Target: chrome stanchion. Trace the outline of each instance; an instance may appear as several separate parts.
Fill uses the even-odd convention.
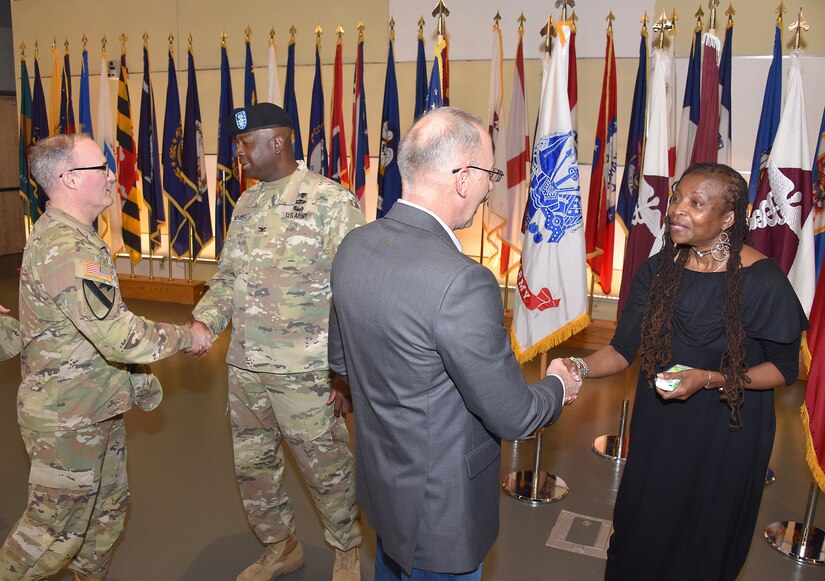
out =
[[[627,418],[629,406],[629,400],[623,400],[618,435],[603,435],[595,438],[591,446],[592,450],[601,456],[619,462],[625,462],[627,455],[627,437],[626,433],[627,427]]]
[[[541,437],[543,428],[536,432],[536,444],[533,470],[516,471],[505,477],[502,486],[506,493],[518,500],[534,505],[538,505],[557,501],[562,499],[569,492],[569,488],[563,479],[555,475],[540,470]]]
[[[792,521],[782,521],[773,523],[767,527],[764,533],[764,537],[771,546],[786,556],[802,563],[817,565],[825,565],[825,532],[813,525],[817,499],[819,490],[817,484],[812,482],[804,519],[804,524]]]

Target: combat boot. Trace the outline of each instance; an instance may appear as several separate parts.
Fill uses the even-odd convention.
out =
[[[236,581],[271,581],[280,576],[294,571],[302,567],[304,563],[302,546],[294,535],[282,541],[268,545],[263,555],[254,563],[247,568],[237,577]]]
[[[336,549],[336,554],[334,567],[332,577],[332,581],[361,581],[359,549],[356,547],[346,551]]]

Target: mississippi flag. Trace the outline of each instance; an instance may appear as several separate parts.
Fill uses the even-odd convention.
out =
[[[702,36],[702,61],[700,105],[700,114],[691,156],[691,165],[703,162],[716,163],[718,159],[719,143],[719,119],[720,115],[719,90],[719,64],[721,45],[719,38],[711,30]]]
[[[330,160],[327,177],[339,183],[348,189],[350,185],[347,164],[347,153],[345,133],[343,118],[343,102],[342,38],[339,32],[336,48],[334,67],[333,92],[331,106],[331,131]]]
[[[774,37],[773,56],[766,83],[754,150],[749,183],[750,199],[751,205],[755,201],[761,179],[769,157],[779,123],[781,112],[782,88],[782,62],[781,29],[777,24]]]
[[[812,172],[813,194],[814,228],[815,259],[816,267],[816,279],[819,280],[822,267],[825,260],[825,109],[823,113]]]
[[[363,55],[364,41],[363,30],[361,29],[358,36],[356,63],[354,77],[352,123],[353,129],[351,147],[354,192],[358,198],[362,211],[365,211],[364,197],[366,173],[369,169],[370,163],[365,95],[363,78],[364,68]]]
[[[544,54],[542,89],[532,167],[530,194],[525,219],[526,228],[522,261],[517,280],[519,298],[515,305],[511,339],[514,352],[519,362],[524,362],[560,343],[588,325],[584,233],[576,147],[567,92],[570,22],[557,22],[552,55]]]
[[[123,241],[133,263],[137,262],[141,259],[142,249],[140,217],[141,199],[141,193],[137,186],[138,178],[136,148],[133,133],[133,128],[130,99],[128,87],[128,72],[126,64],[126,54],[125,49],[121,55],[121,67],[118,88],[117,111],[117,130],[116,134],[117,148],[117,176],[118,192],[123,203],[122,214],[122,229]]]
[[[810,152],[801,75],[798,54],[793,54],[788,79],[788,89],[783,112],[765,172],[750,217],[751,238],[756,249],[776,260],[788,276],[807,315],[810,311],[813,300],[815,281],[813,226],[814,216],[812,211],[813,201]]]
[[[680,178],[689,165],[695,141],[696,132],[700,115],[701,89],[702,57],[701,26],[697,26],[692,42],[681,115],[676,153],[675,177]]]
[[[503,88],[502,83],[503,69],[502,36],[500,27],[496,24],[493,28],[491,66],[488,111],[488,131],[491,137],[494,150],[494,167],[502,167],[506,159],[503,143],[500,144],[502,116]],[[494,188],[488,196],[488,202],[484,205],[482,215],[482,226],[486,240],[493,248],[491,255],[491,264],[500,263],[500,245],[498,239],[498,235],[505,222],[505,216],[493,210],[494,205],[499,208],[505,205],[500,202],[495,203],[491,200],[506,197],[506,182],[493,183]]]
[[[632,281],[637,269],[649,256],[658,252],[661,246],[664,218],[666,212],[669,192],[668,119],[666,86],[669,76],[676,72],[668,67],[669,57],[664,49],[656,49],[651,56],[652,70],[644,161],[637,203],[634,213],[624,260],[618,312],[621,313],[628,300]]]
[[[605,62],[600,109],[597,124],[588,202],[588,209],[585,233],[585,246],[589,264],[594,274],[599,277],[599,283],[605,293],[611,293],[616,204],[617,132],[617,102],[616,97],[617,85],[614,48],[612,29],[608,29],[605,53]]]
[[[522,221],[529,193],[530,161],[530,149],[524,74],[523,41],[524,28],[520,25],[514,72],[513,88],[506,132],[506,166],[505,173],[508,190],[504,199],[491,196],[489,203],[492,210],[505,218],[505,223],[499,233],[502,244],[500,264],[500,271],[502,275],[519,266],[522,249]]]
[[[819,487],[825,492],[825,342],[822,338],[822,331],[825,326],[825,277],[820,277],[810,317],[810,327],[807,333],[807,355],[806,362],[809,366],[809,377],[807,382],[805,402],[800,410],[806,438],[806,460]]]

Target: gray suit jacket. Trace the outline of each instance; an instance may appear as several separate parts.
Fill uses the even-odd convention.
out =
[[[499,521],[500,438],[517,439],[558,418],[563,402],[563,385],[553,376],[528,386],[513,355],[503,321],[499,287],[491,271],[459,252],[442,226],[431,215],[410,206],[395,204],[386,217],[349,232],[339,248],[332,267],[333,305],[330,319],[329,366],[349,383],[354,403],[358,499],[389,555],[409,574],[412,567],[447,573],[463,573],[477,568],[497,537]]]

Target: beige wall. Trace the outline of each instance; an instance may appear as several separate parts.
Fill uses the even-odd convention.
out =
[[[126,33],[134,120],[137,125],[142,69],[141,36],[148,33],[156,106],[162,113],[165,101],[167,36],[175,34],[175,54],[182,101],[186,91],[186,37],[192,33],[207,153],[215,154],[219,92],[220,33],[227,32],[235,102],[241,103],[243,92],[244,29],[250,25],[259,99],[265,95],[267,83],[266,54],[270,27],[275,27],[281,85],[284,81],[289,26],[294,24],[298,31],[296,85],[304,143],[308,124],[314,60],[314,27],[319,24],[324,28],[322,54],[326,107],[330,103],[336,26],[344,27],[344,109],[349,139],[351,107],[351,93],[358,20],[365,22],[365,76],[371,154],[377,155],[386,60],[387,0],[322,0],[295,3],[251,0],[239,4],[216,0],[143,0],[17,0],[12,3],[15,47],[26,42],[31,75],[34,40],[39,40],[44,87],[48,99],[51,70],[50,42],[56,37],[62,55],[63,40],[69,37],[76,101],[78,92],[80,65],[80,37],[88,35],[93,119],[96,119],[101,35],[108,35],[108,58],[119,58],[119,34]],[[741,0],[737,3],[735,56],[771,55],[775,12],[775,0]],[[581,162],[590,164],[603,68],[602,59],[581,59],[579,63],[579,137]],[[451,104],[487,117],[489,61],[451,61]],[[623,161],[637,61],[634,57],[617,61],[619,120],[619,164]],[[677,30],[677,57],[688,56],[697,0],[655,1],[657,13],[675,7],[680,17]],[[825,56],[825,1],[808,0],[804,6],[812,31],[803,36],[806,54]],[[397,63],[402,128],[409,127],[412,117],[415,68],[412,62]],[[525,63],[529,119],[536,119],[541,63],[533,57]],[[513,72],[513,49],[505,47],[504,86],[504,112],[508,112]],[[480,225],[478,218],[472,229],[461,233],[467,254],[479,253]],[[538,56],[538,24],[528,23],[525,40],[527,56]],[[632,26],[638,29],[640,15],[623,13],[619,1],[613,9],[617,17],[616,26]],[[512,3],[501,9],[506,22],[513,23],[519,11],[537,0]],[[434,2],[421,3],[429,33],[435,26],[429,13]],[[745,90],[762,94],[765,78],[758,78]],[[368,217],[374,216],[374,184],[368,197]],[[726,6],[721,7],[718,28],[723,32]],[[432,60],[432,40],[427,42],[428,67]],[[489,44],[487,31],[478,36],[478,43]],[[825,59],[816,59],[811,66],[825,69]],[[378,162],[374,159],[370,179],[374,182]],[[821,113],[822,95],[807,95],[817,100]],[[785,14],[786,27],[796,16]],[[793,36],[786,31],[784,39],[789,43]],[[117,85],[112,83],[113,105]]]

